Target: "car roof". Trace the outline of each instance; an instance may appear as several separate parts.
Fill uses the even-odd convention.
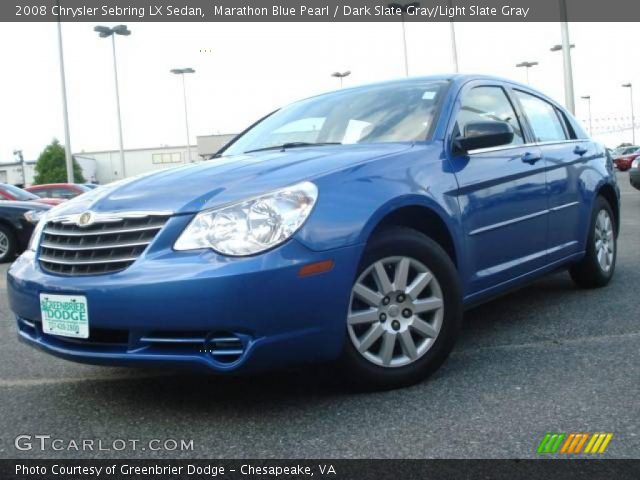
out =
[[[472,81],[483,81],[507,84],[512,87],[533,93],[545,99],[564,111],[566,110],[561,104],[545,94],[525,84],[506,78],[483,74],[438,74],[436,75],[411,77],[372,83],[350,87],[345,87],[341,89],[327,92],[300,100],[303,101],[313,98],[345,92],[355,92],[360,90],[364,91],[375,88],[395,85],[399,86],[404,85],[418,85],[427,82],[447,81],[459,89],[465,84]]]
[[[41,188],[60,187],[72,187],[76,186],[76,184],[62,183],[51,183],[47,184],[41,184],[33,185],[27,188]]]

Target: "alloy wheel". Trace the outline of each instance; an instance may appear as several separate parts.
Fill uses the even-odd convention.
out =
[[[598,262],[599,265],[603,272],[608,272],[612,268],[614,256],[615,242],[612,222],[609,214],[607,210],[601,209],[597,216],[595,228],[595,233],[594,237],[595,241],[595,250]]]
[[[436,277],[424,264],[414,258],[399,256],[385,258],[375,262],[363,271],[356,281],[352,290],[347,325],[350,338],[357,351],[370,362],[383,367],[398,367],[411,364],[423,356],[433,345],[442,327],[444,312],[444,305],[441,287]]]
[[[4,233],[0,231],[0,258],[5,256],[9,249],[9,240],[8,236]]]

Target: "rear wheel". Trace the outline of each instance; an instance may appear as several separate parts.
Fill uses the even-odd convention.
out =
[[[4,225],[0,225],[0,263],[4,263],[12,260],[15,256],[17,246],[16,243],[16,238],[12,230],[8,227]]]
[[[610,204],[602,197],[598,195],[594,205],[585,256],[580,262],[571,267],[570,274],[576,284],[584,288],[595,288],[604,286],[608,284],[614,273],[617,254],[617,247],[615,231],[614,217]]]
[[[459,329],[462,315],[461,296],[457,272],[446,252],[436,243],[422,234],[411,229],[396,227],[385,231],[374,237],[366,249],[352,290],[346,324],[347,336],[342,362],[351,382],[368,389],[386,389],[409,385],[420,381],[438,368],[450,353]]]

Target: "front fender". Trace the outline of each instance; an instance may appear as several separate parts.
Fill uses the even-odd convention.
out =
[[[462,237],[459,233],[459,208],[456,196],[457,182],[443,155],[441,141],[416,145],[408,151],[344,169],[314,180],[319,190],[318,202],[308,221],[295,237],[310,249],[319,251],[365,243],[374,229],[385,216],[397,209],[409,206],[417,206],[429,208],[443,220],[456,242]],[[456,250],[461,250],[460,245],[456,245]]]

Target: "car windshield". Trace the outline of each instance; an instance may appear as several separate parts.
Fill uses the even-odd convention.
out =
[[[39,197],[18,187],[7,184],[3,184],[0,188],[6,191],[6,192],[17,200],[22,201],[27,201],[37,199],[39,199]]]
[[[252,151],[282,147],[289,148],[314,145],[422,141],[428,139],[439,101],[448,85],[448,81],[424,81],[401,85],[396,84],[341,91],[304,100],[285,107],[269,116],[251,128],[220,154],[224,156],[237,155]]]

